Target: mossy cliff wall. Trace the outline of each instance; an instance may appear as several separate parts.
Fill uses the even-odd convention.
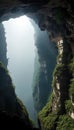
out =
[[[72,62],[74,62],[72,58],[73,58],[73,54],[71,50],[70,45],[66,40],[65,38],[64,40],[60,40],[57,45],[58,47],[58,51],[57,64],[53,74],[53,79],[52,83],[53,91],[49,100],[47,104],[46,105],[39,114],[39,123],[42,130],[64,130],[68,129],[70,130],[74,128],[74,99],[73,101],[74,97],[74,93],[73,95],[74,89],[73,91],[74,87],[73,85],[74,80],[73,82],[74,77],[73,76],[73,72],[71,72],[72,67],[74,67],[74,63]]]

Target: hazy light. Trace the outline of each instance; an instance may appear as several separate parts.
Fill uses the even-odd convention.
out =
[[[34,39],[34,29],[31,23],[29,18],[26,16],[21,16],[20,18],[12,19],[3,22],[5,29],[6,34],[7,48],[7,57],[9,58],[8,67],[9,70],[13,80],[14,85],[15,83],[16,88],[16,90],[15,88],[17,94],[28,107],[29,108],[34,107],[30,105],[33,105],[31,100],[32,96],[32,90],[31,86],[32,82],[34,67],[35,50]]]
[[[15,53],[16,51],[16,56],[19,55],[20,57],[20,52],[22,52],[22,51],[25,47],[25,54],[27,50],[29,52],[30,51],[34,51],[30,49],[30,46],[34,46],[34,44],[33,45],[29,43],[33,42],[34,43],[34,29],[30,21],[29,22],[29,18],[26,16],[21,16],[20,18],[12,19],[11,19],[8,21],[3,22],[3,23],[5,27],[6,36],[6,40],[8,44],[8,46],[12,49],[8,50],[11,52],[14,47],[15,49],[17,50],[12,52]],[[21,44],[20,42],[21,40]]]

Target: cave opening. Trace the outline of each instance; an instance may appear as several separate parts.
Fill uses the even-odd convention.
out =
[[[5,29],[5,33],[7,46],[7,55],[8,63],[7,67],[11,76],[13,83],[15,87],[15,92],[18,98],[20,98],[23,103],[26,107],[29,113],[30,119],[31,117],[34,121],[35,119],[35,112],[33,100],[32,93],[32,84],[34,69],[34,64],[35,54],[36,48],[34,42],[35,44],[34,35],[35,33],[34,28],[31,22],[31,19],[24,15],[14,19],[9,19],[8,21],[4,21],[3,24]]]
[[[3,21],[3,26],[4,24],[6,38],[7,46],[7,51],[8,65],[7,67],[8,69],[14,85],[16,94],[22,101],[26,107],[29,113],[30,116],[37,126],[37,117],[36,119],[37,112],[39,112],[43,107],[46,103],[50,95],[52,90],[51,86],[52,82],[53,72],[54,69],[56,64],[57,50],[56,46],[55,44],[50,42],[47,31],[45,30],[42,31],[34,21],[25,15],[14,19],[10,19],[7,21]]]
[[[1,128],[5,130],[4,126],[7,129],[26,129],[35,130],[35,129],[39,130],[58,129],[56,130],[63,129],[74,129],[74,94],[74,70],[73,72],[74,64],[74,44],[73,46],[74,40],[74,9],[73,5],[74,1],[72,0],[63,0],[65,1],[59,0],[45,0],[47,1],[41,0],[1,0],[0,3],[0,120]],[[30,117],[33,120],[30,115],[29,111],[27,111],[25,107],[17,95],[16,90],[17,86],[14,82],[14,81],[10,72],[10,70],[6,69],[10,66],[8,66],[11,59],[12,58],[8,56],[8,45],[6,44],[7,36],[5,40],[5,28],[1,22],[7,20],[11,18],[15,18],[24,15],[22,14],[29,16],[29,18],[32,18],[31,22],[34,27],[35,27],[34,32],[35,33],[34,37],[35,47],[36,47],[35,56],[33,60],[34,70],[32,74],[33,75],[32,80],[32,86],[29,86],[32,88],[31,93],[33,104],[34,109],[36,111],[35,115],[38,114],[36,120],[34,119],[35,125],[37,120],[38,120],[39,129],[35,127],[37,126],[31,124],[34,123],[30,121]],[[17,67],[15,70],[17,69],[19,64],[22,64],[22,60],[20,63],[16,62],[14,63],[18,63]],[[13,50],[12,55],[14,55],[14,50],[15,49],[11,49],[10,53]],[[23,93],[25,93],[21,95],[26,95],[26,90],[25,92],[23,88]],[[20,74],[20,69],[19,67],[18,72],[21,76],[22,70]],[[23,65],[22,69],[25,68],[24,62],[23,61]],[[20,46],[17,53],[18,56],[18,53],[21,48]],[[22,75],[20,79],[24,79],[24,75],[23,77]],[[23,38],[24,42],[28,40]],[[22,56],[23,58],[20,59],[25,59],[25,56]],[[17,36],[18,40],[21,36]],[[13,38],[15,43],[16,39],[16,38]],[[21,57],[21,55],[16,57],[18,58]],[[15,30],[15,37],[16,35],[17,34]],[[16,51],[18,45],[16,45]],[[33,23],[32,20],[36,21]],[[21,26],[20,29],[18,26],[18,30],[20,30]],[[18,41],[22,44],[20,40]],[[24,53],[23,52],[21,53],[25,54],[25,50]],[[36,25],[38,25],[38,29],[37,27]],[[23,35],[22,33],[21,31],[21,35]],[[23,81],[21,84],[23,85]],[[30,40],[29,36],[28,39]],[[27,48],[30,48],[30,44],[29,47]],[[58,53],[57,50],[58,47]],[[10,68],[13,69],[13,67]],[[12,39],[13,35],[11,38]],[[33,49],[32,52],[33,54]],[[27,58],[28,60],[28,55]],[[50,97],[51,94],[51,99]]]

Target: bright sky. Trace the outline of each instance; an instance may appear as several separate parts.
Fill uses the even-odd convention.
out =
[[[33,53],[33,48],[35,48],[34,43],[34,29],[31,23],[29,18],[26,16],[21,16],[20,18],[12,19],[11,19],[7,21],[3,22],[5,28],[6,36],[6,40],[8,44],[7,44],[9,49],[8,52],[11,57],[11,51],[13,54],[16,53],[15,56],[19,57],[19,59],[21,55],[19,54],[22,53],[22,52],[24,48],[25,53],[25,55],[26,53],[28,58],[28,54],[27,52],[31,53],[32,51]],[[13,52],[12,50],[13,48]]]
[[[32,97],[31,98],[32,94],[32,90],[31,85],[33,76],[34,66],[35,51],[34,38],[34,28],[31,23],[29,18],[26,16],[21,16],[20,18],[12,19],[3,22],[5,29],[6,34],[7,48],[7,57],[9,58],[8,67],[9,70],[12,77],[14,83],[16,87],[16,89],[15,89],[18,96],[22,99],[25,104],[29,104],[30,105],[30,102],[32,105],[32,101],[30,101]],[[29,108],[32,107],[30,106],[29,106]]]

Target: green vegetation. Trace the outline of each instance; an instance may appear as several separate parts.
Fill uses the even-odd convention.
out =
[[[72,104],[71,100],[67,100],[65,103],[66,112],[69,114],[70,113],[74,111],[74,106]]]
[[[72,118],[67,115],[60,115],[57,125],[57,126],[56,130],[73,130],[74,128],[74,120],[72,119],[70,119]]]
[[[58,118],[57,114],[53,114],[55,113],[51,114],[50,114],[42,119],[41,122],[43,126],[43,129],[46,130],[51,130],[51,128],[54,129],[56,124],[57,118]]]
[[[69,68],[72,74],[72,77],[70,85],[70,90],[69,88],[70,95],[74,95],[74,55],[73,57],[70,64],[69,63]]]
[[[73,79],[74,77],[74,55],[73,57],[70,64],[69,65],[70,72],[72,73]]]
[[[44,130],[51,130],[51,128],[53,128],[53,130],[56,124],[57,118],[58,120],[58,115],[56,113],[52,113],[51,110],[51,103],[54,96],[53,93],[50,97],[49,101],[48,102],[44,108],[39,112],[38,116],[40,120],[42,126]]]
[[[74,95],[74,78],[71,79],[70,90],[69,88],[70,95]]]
[[[52,88],[53,86],[53,89],[56,84],[56,78],[54,77],[52,81]]]
[[[62,58],[62,54],[60,54],[57,56],[57,60],[60,58]]]
[[[56,81],[55,77],[57,76],[58,80],[62,78],[61,77],[63,74],[64,73],[66,72],[67,68],[64,64],[57,64],[54,70],[53,75],[54,77],[52,83],[53,88],[54,86]]]
[[[54,111],[52,114],[51,107],[51,102],[48,102],[44,108],[43,108],[41,112],[40,110],[39,116],[39,120],[40,118],[41,125],[44,130],[52,130],[50,129],[54,130],[56,126],[56,130],[73,130],[74,126],[74,121],[68,114],[66,115],[67,114],[63,115],[59,115],[54,113]],[[70,100],[68,101],[66,101],[66,109],[68,113],[70,111],[71,113],[73,109],[74,111],[74,109],[72,105]]]
[[[56,76],[60,76],[62,72],[64,65],[62,64],[58,64],[58,66],[57,64],[53,73],[54,77],[56,74]]]
[[[73,108],[72,104],[70,100],[66,101],[65,106],[66,104],[65,108],[66,106],[66,110],[68,114],[66,116],[66,114],[64,115],[59,115],[51,111],[51,107],[52,99],[54,95],[50,97],[52,98],[51,99],[46,105],[40,112],[38,116],[39,116],[40,122],[43,129],[44,130],[52,130],[50,129],[54,130],[56,127],[56,130],[73,130],[74,126],[74,120],[68,115],[69,113],[68,112],[70,111],[71,113],[74,109],[74,106]]]
[[[53,77],[52,86],[57,96],[56,84],[56,82],[59,82],[61,84],[60,89],[61,87],[60,91],[61,89],[60,104],[62,106],[58,108],[62,110],[61,111],[60,113],[57,107],[56,114],[55,111],[51,108],[54,107],[54,103],[53,101],[57,102],[57,98],[58,99],[56,96],[56,100],[53,94],[53,100],[49,100],[45,107],[43,108],[39,114],[39,120],[41,124],[41,126],[43,129],[44,130],[72,130],[74,129],[74,120],[68,115],[73,112],[74,112],[74,106],[72,104],[71,97],[74,102],[74,98],[74,71],[74,58],[71,60],[72,57],[68,54],[66,53],[70,53],[66,50],[63,55],[58,55],[57,60],[59,60],[59,58],[63,58],[61,59],[61,63],[57,64],[53,73]],[[70,98],[69,95],[69,91],[70,93]],[[68,66],[69,63],[69,68]],[[53,103],[53,107],[52,105]]]
[[[39,112],[38,116],[39,114],[39,117],[43,118],[47,116],[48,115],[51,108],[51,104],[53,96],[53,93],[50,97],[48,103],[44,106],[46,107],[42,107],[44,108]]]

